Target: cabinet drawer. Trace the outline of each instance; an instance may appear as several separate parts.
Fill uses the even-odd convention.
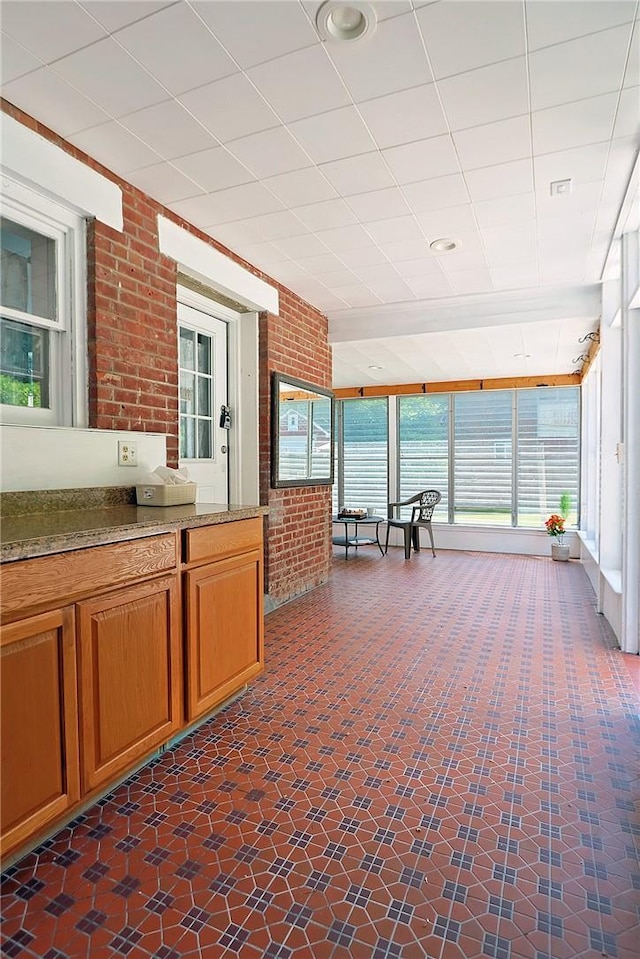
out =
[[[261,517],[187,530],[185,538],[185,562],[194,563],[221,559],[260,547],[263,541],[263,522]]]
[[[2,592],[1,609],[3,621],[10,621],[26,610],[40,610],[59,603],[67,604],[77,599],[123,583],[150,576],[175,568],[177,564],[176,537],[173,532],[124,542],[63,553],[5,564],[2,568]]]

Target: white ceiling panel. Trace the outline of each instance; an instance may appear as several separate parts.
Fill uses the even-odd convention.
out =
[[[218,144],[214,137],[185,110],[180,104],[173,100],[169,100],[122,117],[120,122],[146,144],[167,159],[172,159],[212,148]]]
[[[640,147],[640,44],[637,0],[386,0],[372,0],[378,27],[355,45],[320,39],[314,24],[320,0],[144,0],[101,0],[13,3],[2,6],[4,35],[2,96],[239,254],[328,314],[332,339],[369,343],[375,335],[388,364],[375,382],[474,377],[481,366],[486,375],[568,372],[576,352],[562,330],[567,316],[582,316],[583,333],[598,326],[594,291]],[[479,331],[469,340],[413,340],[408,355],[393,346],[400,335],[433,329],[451,305],[451,322]],[[507,301],[510,314],[523,316],[530,356],[526,370],[508,351],[511,338],[525,340],[515,325],[504,338],[478,328],[500,326]],[[336,385],[367,385],[362,346],[345,373],[337,373]],[[427,243],[448,236],[461,244],[454,254],[435,256]],[[551,180],[571,180],[567,195],[550,197]],[[589,296],[569,311],[562,304],[585,289]],[[546,315],[559,325],[536,335]]]
[[[618,90],[622,83],[632,26],[628,24],[535,51],[529,57],[531,92],[531,104],[534,111],[572,101],[585,99]]]
[[[437,83],[451,129],[455,131],[528,113],[528,94],[526,61],[523,56],[450,77]]]
[[[497,0],[490,0],[481,4],[467,0],[457,2],[434,3],[419,10],[417,16],[436,78],[447,77],[524,54],[524,22],[522,5],[515,3],[506,4]]]
[[[447,124],[434,83],[418,87],[361,103],[359,109],[379,149],[417,140],[436,136],[447,132]]]
[[[356,103],[430,82],[433,78],[428,62],[424,55],[424,46],[413,15],[411,12],[380,23],[370,42],[350,45],[331,44],[327,49]]]
[[[77,3],[52,3],[45,0],[32,0],[28,4],[17,0],[3,0],[1,14],[2,30],[8,35],[45,63],[48,64],[74,51],[91,44],[107,36],[106,30]]]
[[[223,143],[281,125],[278,117],[244,74],[237,73],[218,81],[210,83],[182,95],[179,99],[183,106],[199,120]]]
[[[238,67],[220,44],[203,25],[199,17],[186,4],[175,4],[157,13],[154,17],[133,24],[119,31],[117,35],[118,42],[142,65],[174,95],[178,94],[234,73],[238,71]],[[188,57],[176,56],[176,38],[179,38],[180,45],[189,52]]]

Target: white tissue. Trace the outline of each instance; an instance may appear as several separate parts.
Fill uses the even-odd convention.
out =
[[[163,466],[159,466],[145,477],[144,485],[182,485],[190,482],[188,471],[185,466],[177,470]]]

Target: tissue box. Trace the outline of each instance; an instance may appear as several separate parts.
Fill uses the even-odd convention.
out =
[[[190,504],[195,503],[197,483],[183,483],[174,485],[158,484],[136,485],[136,496],[137,504],[141,506],[156,506],[163,507]]]

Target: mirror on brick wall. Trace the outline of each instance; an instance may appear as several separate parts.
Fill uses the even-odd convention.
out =
[[[333,484],[333,448],[334,442],[333,427],[334,399],[333,392],[283,374],[273,373],[272,378],[271,436],[272,440],[271,457],[271,485],[276,488],[301,486],[328,485]]]

